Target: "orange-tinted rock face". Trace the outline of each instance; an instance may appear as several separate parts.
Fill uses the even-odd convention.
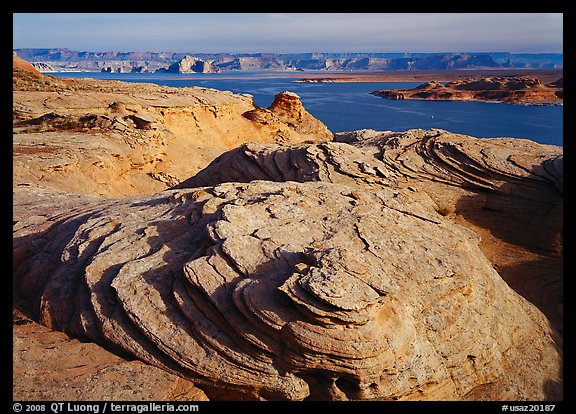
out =
[[[13,329],[13,360],[12,373],[13,399],[19,401],[52,401],[56,400],[85,401],[107,400],[112,401],[171,401],[176,400],[203,401],[209,398],[191,382],[165,371],[138,361],[128,361],[102,348],[94,343],[86,343],[70,338],[62,332],[55,332],[24,317],[15,315]]]
[[[41,73],[33,67],[30,63],[23,59],[18,56],[17,56],[16,52],[13,52],[13,69],[18,69],[27,71],[32,73],[36,75],[41,75]]]
[[[374,95],[389,99],[420,99],[443,100],[485,100],[518,103],[558,104],[562,103],[562,80],[545,85],[535,78],[517,77],[497,77],[495,78],[485,78],[477,80],[458,80],[444,84],[434,81],[423,84],[409,90],[380,90],[372,92]]]
[[[287,90],[276,95],[272,104],[266,109],[262,108],[258,108],[243,114],[243,116],[256,122],[266,125],[286,124],[296,133],[306,134],[313,136],[322,141],[331,139],[332,135],[325,125],[313,117],[303,106],[298,95]],[[284,131],[278,132],[276,136],[287,138],[294,133],[288,129],[284,129]],[[282,144],[282,139],[276,142]]]
[[[41,179],[45,185],[67,191],[104,195],[130,195],[160,191],[188,178],[210,163],[215,157],[246,142],[274,143],[288,145],[306,141],[317,142],[331,139],[332,135],[325,125],[306,111],[297,96],[289,93],[282,94],[269,109],[256,109],[251,97],[200,88],[178,89],[149,84],[134,84],[114,81],[106,82],[42,77],[42,87],[39,91],[35,82],[16,73],[14,80],[13,105],[15,133],[13,138],[14,160],[13,180],[15,185],[37,182]],[[37,155],[38,150],[44,152],[43,158]],[[85,150],[77,151],[79,145]]]
[[[289,113],[296,113],[300,112],[303,108],[298,95],[294,93],[288,91],[284,91],[276,95],[274,100],[272,104],[269,109],[274,111],[275,110],[282,110]]]

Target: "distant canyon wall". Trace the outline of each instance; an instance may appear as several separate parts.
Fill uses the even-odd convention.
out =
[[[310,53],[276,54],[271,53],[237,54],[219,53],[221,54],[157,52],[83,52],[64,49],[15,49],[18,55],[31,63],[40,71],[65,71],[142,72],[154,72],[161,71],[177,73],[213,73],[225,70],[341,70],[349,71],[366,70],[443,70],[493,68],[563,68],[563,54],[555,54],[468,53]]]

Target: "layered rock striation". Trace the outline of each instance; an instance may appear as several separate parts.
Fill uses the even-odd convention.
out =
[[[216,159],[206,169],[175,187],[179,188],[212,185],[222,182],[249,182],[253,180],[290,181],[325,181],[341,185],[376,186],[407,188],[427,194],[435,202],[435,211],[481,234],[483,251],[511,285],[546,312],[557,328],[561,329],[563,220],[563,152],[561,147],[541,145],[527,140],[499,138],[481,140],[440,130],[412,130],[404,132],[381,132],[365,130],[337,134],[334,142],[283,148],[258,144],[247,144]]]
[[[369,140],[344,135],[341,142],[305,145],[295,148],[249,145],[222,156],[194,181],[155,195],[115,199],[44,195],[42,204],[32,191],[16,190],[15,245],[16,259],[15,288],[30,312],[46,326],[123,350],[147,362],[192,379],[212,398],[253,399],[531,399],[561,399],[561,338],[543,312],[508,286],[481,248],[478,234],[450,219],[438,205],[445,195],[440,188],[517,198],[525,194],[528,201],[519,209],[546,217],[561,200],[562,157],[558,147],[519,145],[517,140],[479,140],[438,131],[410,131],[406,133],[373,134]],[[232,182],[225,183],[225,171],[233,171]],[[466,215],[471,209],[458,205],[457,212]],[[546,255],[559,255],[551,245]],[[499,203],[502,211],[515,204]]]

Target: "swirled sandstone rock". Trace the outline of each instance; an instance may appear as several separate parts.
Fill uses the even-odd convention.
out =
[[[480,139],[439,130],[411,130],[403,132],[383,132],[364,130],[337,134],[334,141],[286,148],[271,145],[249,144],[223,154],[202,171],[173,188],[213,185],[223,182],[249,182],[253,180],[290,181],[319,181],[373,188],[387,187],[408,188],[414,193],[425,194],[434,200],[436,211],[482,235],[481,248],[511,285],[543,310],[557,327],[561,330],[563,210],[563,147],[541,145],[529,140],[513,139]]]
[[[472,211],[486,210],[495,211],[511,220],[507,237],[527,246],[558,252],[561,248],[563,183],[563,151],[561,147],[538,144],[532,141],[517,139],[478,139],[441,130],[411,130],[404,132],[361,132],[336,134],[335,142],[302,145],[288,148],[258,144],[246,144],[217,158],[203,171],[174,187],[179,188],[213,185],[223,182],[248,182],[254,180],[293,181],[319,181],[362,186],[393,186],[419,188],[436,200],[438,211],[468,214]]]
[[[559,237],[562,230],[558,215],[561,211],[563,188],[563,151],[561,147],[538,144],[532,141],[517,139],[478,139],[441,130],[410,130],[405,132],[358,132],[337,134],[335,141],[284,148],[272,145],[246,144],[232,151],[224,153],[198,174],[174,187],[181,188],[213,185],[224,182],[249,182],[253,180],[292,181],[320,181],[361,186],[374,186],[419,187],[437,201],[438,209],[462,212],[481,209],[496,211],[506,215],[533,221],[531,228],[538,227],[538,222],[551,213],[546,237],[529,237],[525,234],[509,234],[511,238],[517,237],[519,242],[554,251],[561,248],[559,241],[549,240]],[[482,199],[482,206],[462,198],[473,195]]]
[[[556,328],[562,331],[563,273],[563,147],[539,144],[528,140],[503,138],[493,139],[478,139],[438,130],[411,130],[406,132],[373,134],[363,139],[361,134],[344,134],[335,140],[343,139],[365,152],[372,154],[386,165],[386,169],[394,172],[401,186],[408,185],[429,195],[438,206],[437,211],[481,235],[481,248],[505,280],[516,290],[544,311]]]
[[[15,192],[15,204],[28,208],[29,219],[16,223],[15,246],[24,249],[16,263],[14,285],[39,320],[47,326],[119,348],[151,364],[190,378],[208,393],[220,389],[237,398],[292,399],[461,399],[474,394],[478,387],[497,384],[493,399],[555,399],[560,395],[561,358],[556,349],[555,334],[544,315],[514,291],[500,277],[478,247],[479,236],[438,214],[431,198],[406,188],[383,187],[374,189],[332,183],[255,181],[191,189],[172,190],[150,196],[115,199],[69,200],[43,212],[42,203],[27,205],[31,192]]]

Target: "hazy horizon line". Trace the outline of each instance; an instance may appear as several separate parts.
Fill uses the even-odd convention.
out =
[[[400,54],[432,54],[436,55],[461,53],[462,54],[493,54],[497,53],[518,54],[548,54],[563,55],[563,52],[513,52],[505,50],[474,51],[470,50],[464,50],[428,51],[336,51],[303,51],[285,52],[263,51],[254,52],[244,51],[227,52],[223,51],[215,52],[201,52],[183,51],[163,50],[159,51],[155,50],[128,50],[110,49],[106,50],[84,49],[65,47],[13,47],[13,51],[20,50],[66,50],[76,52],[82,52],[105,53],[113,52],[122,53],[150,53],[195,54],[205,54],[216,55],[220,54],[237,55],[241,54],[245,55],[262,54],[288,55],[295,54],[333,54],[337,53],[360,54],[375,54],[379,53]]]

